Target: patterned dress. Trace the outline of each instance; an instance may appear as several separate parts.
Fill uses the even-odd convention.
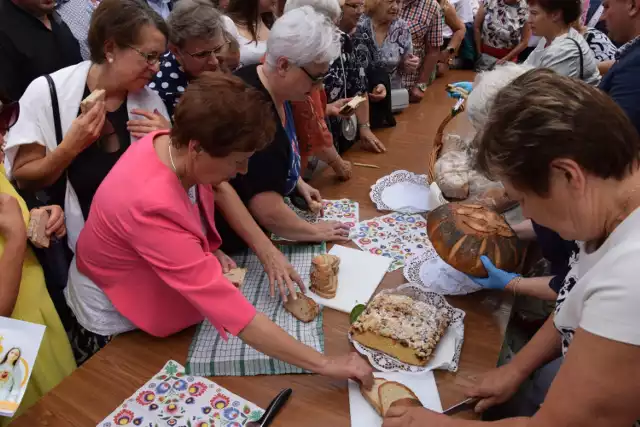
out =
[[[381,46],[378,44],[375,38],[375,33],[371,19],[367,16],[363,15],[358,24],[356,31],[356,35],[361,34],[371,34],[373,42],[371,46],[375,51],[370,53],[372,57],[377,57],[377,61],[375,65],[385,70],[390,75],[391,89],[397,89],[402,87],[402,80],[397,70],[402,64],[406,56],[413,53],[413,45],[411,35],[408,24],[403,19],[395,19],[388,28],[388,32]]]
[[[489,47],[499,49],[512,49],[521,42],[522,35],[522,30],[528,19],[528,6],[524,0],[520,0],[514,5],[507,4],[502,0],[484,0],[485,16],[482,28],[482,42]]]
[[[615,59],[617,48],[609,38],[608,36],[599,30],[594,28],[588,28],[583,36],[586,41],[593,52],[596,58],[599,62],[613,60]]]
[[[419,57],[421,64],[425,56],[427,45],[437,48],[439,51],[443,43],[443,30],[444,26],[441,9],[438,3],[434,0],[406,0],[403,6],[399,17],[408,23],[412,39],[414,54]],[[401,73],[403,87],[410,88],[414,86],[418,81],[421,71],[420,69],[413,73]]]

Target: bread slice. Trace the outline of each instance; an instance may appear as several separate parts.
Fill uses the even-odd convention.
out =
[[[371,390],[366,390],[361,384],[360,389],[361,393],[366,401],[374,408],[379,415],[383,416],[382,407],[380,403],[379,394],[379,387],[388,381],[382,378],[374,378],[374,384]]]
[[[31,242],[40,247],[47,248],[50,246],[50,238],[46,234],[46,226],[49,219],[49,212],[45,209],[33,209],[31,213],[27,231],[27,236]]]
[[[346,104],[340,109],[340,114],[344,115],[348,115],[350,114],[359,107],[362,103],[366,101],[367,98],[363,96],[359,95],[358,95],[354,97]]]
[[[234,268],[224,275],[230,281],[238,288],[240,289],[244,283],[244,280],[247,272],[247,268]]]
[[[106,97],[106,91],[102,89],[96,89],[80,103],[80,107],[81,113],[85,114],[87,112],[94,106],[97,102],[104,101]]]
[[[391,381],[387,381],[378,387],[378,397],[382,410],[383,417],[391,407],[396,405],[413,406],[422,406],[419,399],[412,390],[399,382]]]
[[[312,200],[309,204],[309,210],[313,212],[314,213],[320,213],[322,209],[323,205],[322,202],[320,202]]]
[[[320,308],[314,300],[298,291],[296,300],[290,297],[284,305],[284,308],[300,321],[308,323],[314,320],[318,315],[320,311]]]

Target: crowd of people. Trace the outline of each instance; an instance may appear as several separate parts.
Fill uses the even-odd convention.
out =
[[[640,157],[640,5],[637,0],[497,0],[301,0],[172,0],[0,0],[0,314],[48,326],[21,410],[26,409],[120,333],[138,329],[162,338],[207,319],[225,336],[234,334],[261,352],[319,374],[372,384],[371,366],[353,354],[327,357],[295,340],[253,307],[223,274],[236,266],[232,256],[249,249],[257,255],[269,278],[272,296],[286,300],[305,288],[297,272],[268,236],[306,242],[346,241],[350,231],[340,222],[307,223],[284,200],[289,196],[308,208],[322,201],[321,193],[306,182],[323,162],[345,181],[355,173],[342,155],[349,149],[365,149],[383,156],[387,149],[373,131],[395,125],[394,106],[401,97],[420,104],[433,81],[453,68],[470,67],[482,71],[474,82],[459,83],[469,91],[470,118],[477,133],[473,146],[478,170],[501,182],[529,220],[513,227],[522,239],[537,239],[554,276],[526,277],[500,270],[483,257],[489,276],[478,284],[557,301],[555,313],[511,362],[487,374],[468,395],[478,398],[477,411],[512,404],[497,426],[629,426],[639,419],[636,357],[640,352],[636,324],[640,294],[633,282]],[[477,422],[454,420],[421,408],[394,408],[383,426],[466,426]],[[28,243],[26,229],[30,209],[47,209],[49,249]],[[84,110],[81,101],[101,89],[105,96]],[[355,110],[342,108],[357,95],[365,99]]]

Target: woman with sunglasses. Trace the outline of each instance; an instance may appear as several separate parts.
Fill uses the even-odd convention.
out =
[[[315,12],[309,5],[286,12],[274,25],[268,42],[265,63],[241,68],[235,74],[249,85],[259,90],[270,102],[274,116],[278,117],[276,134],[271,144],[250,158],[247,175],[237,177],[230,181],[259,224],[268,231],[288,240],[310,242],[346,240],[348,236],[348,229],[338,222],[321,222],[311,224],[300,218],[284,201],[284,197],[298,193],[309,206],[322,201],[320,193],[303,181],[300,175],[301,163],[297,136],[290,101],[304,101],[311,92],[320,86],[331,62],[337,57],[340,48],[338,34],[334,25],[323,15]],[[244,243],[221,218],[215,218],[221,235],[225,252],[231,253],[244,249]]]
[[[24,202],[5,176],[2,164],[2,151],[0,152],[0,316],[46,325],[44,337],[38,355],[38,362],[35,366],[29,384],[17,415],[23,412],[74,370],[76,365],[67,335],[47,290],[43,271],[27,241],[26,227],[29,219],[29,212]],[[0,148],[4,143],[4,135],[17,121],[19,114],[19,103],[8,103],[6,98],[0,95]],[[59,206],[44,206],[51,214],[45,231],[49,235],[63,236],[65,232],[63,211]],[[5,423],[10,420],[2,418],[0,425]]]

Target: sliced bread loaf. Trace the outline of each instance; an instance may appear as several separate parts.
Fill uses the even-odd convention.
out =
[[[303,322],[308,323],[314,320],[318,315],[320,311],[320,308],[314,300],[298,291],[296,300],[290,297],[284,305],[285,309],[291,313],[294,317]]]
[[[395,404],[401,404],[405,406],[422,406],[419,399],[411,389],[400,383],[393,381],[387,381],[378,387],[378,396],[382,410],[382,415],[386,414],[390,407]]]
[[[379,398],[379,387],[388,381],[382,378],[374,378],[374,384],[371,390],[367,390],[361,385],[360,387],[361,393],[365,399],[376,411],[376,412],[382,416],[383,413]]]

